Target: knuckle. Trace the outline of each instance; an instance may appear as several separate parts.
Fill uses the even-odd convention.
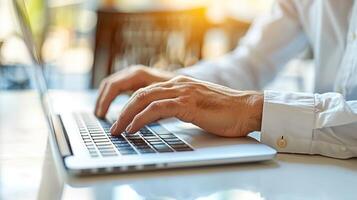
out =
[[[157,87],[159,87],[163,89],[166,88],[171,88],[175,87],[175,82],[174,82],[170,80],[171,81],[168,81],[157,83]]]
[[[126,120],[125,117],[126,116],[124,112],[123,112],[120,114],[119,115],[117,119],[118,122],[122,122]]]
[[[104,87],[107,83],[108,82],[108,78],[105,78],[101,81],[100,86]]]
[[[189,78],[187,76],[179,75],[177,76],[172,80],[175,82],[184,82],[189,80]]]
[[[150,92],[149,89],[144,88],[140,88],[142,89],[139,89],[135,97],[137,101],[143,101],[147,99],[149,95]]]
[[[185,87],[182,92],[183,94],[183,95],[187,96],[191,96],[191,95],[193,92],[191,88]]]
[[[150,107],[149,109],[153,111],[166,110],[173,109],[177,107],[177,101],[173,100],[168,100],[164,101],[152,102],[149,107]]]
[[[162,103],[160,102],[154,102],[149,105],[149,110],[152,111],[156,111],[160,109],[161,109],[162,105]]]
[[[104,88],[103,89],[109,85],[111,83],[111,79],[108,77],[106,78],[105,78],[101,81],[100,86],[100,88]]]
[[[190,84],[186,85],[183,89],[183,94],[186,95],[191,96],[197,93],[198,91],[198,86],[195,84]]]
[[[200,83],[196,82],[192,82],[191,84],[190,82],[191,87],[192,87],[197,90],[200,89],[204,89],[206,86]]]
[[[159,83],[154,83],[146,87],[151,90],[158,89],[163,89],[165,85],[168,85],[164,82],[157,82]]]
[[[111,81],[107,81],[106,84],[107,88],[108,86],[109,91],[111,91],[115,89],[115,83]]]
[[[187,97],[179,97],[177,101],[176,101],[179,106],[186,106],[190,104],[191,98]]]
[[[132,124],[138,124],[138,122],[142,119],[143,115],[141,114],[139,114],[135,116],[132,121]]]
[[[178,104],[177,101],[173,100],[169,100],[165,102],[163,102],[161,103],[160,108],[162,108],[167,109],[167,110],[176,108]]]
[[[139,65],[134,66],[132,67],[135,74],[139,75],[143,75],[147,73],[147,68],[145,66]]]

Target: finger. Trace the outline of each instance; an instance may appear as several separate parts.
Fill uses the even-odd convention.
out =
[[[177,88],[173,88],[153,87],[155,88],[147,89],[142,89],[138,91],[134,94],[126,105],[123,109],[117,120],[117,124],[115,128],[116,129],[115,133],[119,133],[123,132],[128,125],[133,119],[136,115],[144,109],[152,102],[164,99],[169,99],[177,97],[179,93]]]
[[[131,123],[127,128],[126,131],[129,133],[134,133],[136,132],[146,125],[156,121],[160,119],[172,117],[176,117],[180,119],[185,121],[189,121],[190,116],[189,111],[189,109],[181,104],[177,101],[177,98],[173,99],[167,99],[153,102],[146,108],[141,112],[135,116],[135,117]]]
[[[98,117],[99,113],[99,105],[100,99],[101,99],[105,88],[107,83],[107,79],[103,79],[103,80],[100,85],[98,91],[98,96],[96,101],[95,110],[95,115],[97,115]]]
[[[131,82],[134,80],[131,80],[127,77],[120,76],[116,76],[116,77],[109,78],[106,84],[100,99],[99,98],[97,116],[103,118],[106,114],[111,104],[116,97],[122,92],[133,89]]]

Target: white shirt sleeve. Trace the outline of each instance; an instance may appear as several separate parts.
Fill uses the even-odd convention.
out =
[[[262,125],[262,129],[261,142],[269,145],[281,152],[311,154],[318,154],[336,158],[349,158],[357,156],[357,101],[345,101],[344,97],[338,93],[312,94],[287,92],[265,91]]]
[[[238,47],[234,51],[219,59],[212,61],[204,61],[194,66],[178,70],[178,73],[199,79],[227,86],[234,89],[248,90],[249,89],[262,89],[268,82],[272,80],[280,69],[292,58],[296,56],[301,52],[308,47],[308,40],[301,26],[296,5],[293,0],[277,0],[272,10],[268,13],[256,20],[246,35],[241,41]]]

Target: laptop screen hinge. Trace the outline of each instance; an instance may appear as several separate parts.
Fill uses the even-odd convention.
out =
[[[66,133],[61,119],[59,115],[54,115],[53,118],[54,132],[58,146],[60,153],[63,158],[68,156],[72,155],[72,152],[68,138]]]

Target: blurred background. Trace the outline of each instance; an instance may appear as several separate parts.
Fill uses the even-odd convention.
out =
[[[143,64],[148,66],[170,70],[191,66],[201,59],[215,59],[236,47],[241,37],[246,33],[254,19],[265,12],[269,12],[274,0],[168,0],[25,0],[30,14],[29,18],[35,35],[36,44],[40,52],[41,59],[45,62],[45,73],[50,89],[67,89],[74,90],[96,88],[104,77],[116,71],[135,64]],[[17,90],[34,88],[30,71],[32,62],[22,39],[13,9],[12,0],[0,0],[0,90]],[[270,84],[268,88],[299,91],[311,91],[312,87],[311,79],[312,75],[311,61],[296,59],[288,64],[277,80]]]
[[[45,62],[44,71],[50,89],[80,90],[96,88],[104,77],[118,70],[137,64],[169,70],[175,70],[182,67],[188,67],[203,59],[216,59],[235,48],[255,19],[270,10],[275,0],[25,0],[37,47],[40,51],[40,57]],[[30,94],[35,87],[33,79],[33,63],[23,40],[13,7],[13,0],[0,0],[0,94],[0,102],[4,102],[0,108],[0,157],[2,161],[0,167],[2,173],[0,177],[0,198],[8,196],[18,199],[34,199],[40,183],[43,157],[47,139],[47,128],[45,123],[30,121],[29,117],[41,115],[38,103]],[[279,77],[266,88],[272,89],[298,91],[312,91],[313,68],[310,60],[302,59],[304,55],[290,62],[278,76]],[[88,199],[92,191],[88,189],[70,190],[68,186],[63,198],[74,199]],[[135,199],[137,194],[127,185],[115,189],[119,193]],[[11,102],[14,98],[22,97],[26,100]],[[14,132],[13,117],[18,120]],[[16,132],[23,132],[24,134],[13,137]],[[10,113],[11,118],[1,113]],[[239,194],[232,190],[232,196]],[[28,112],[23,112],[24,106]]]

